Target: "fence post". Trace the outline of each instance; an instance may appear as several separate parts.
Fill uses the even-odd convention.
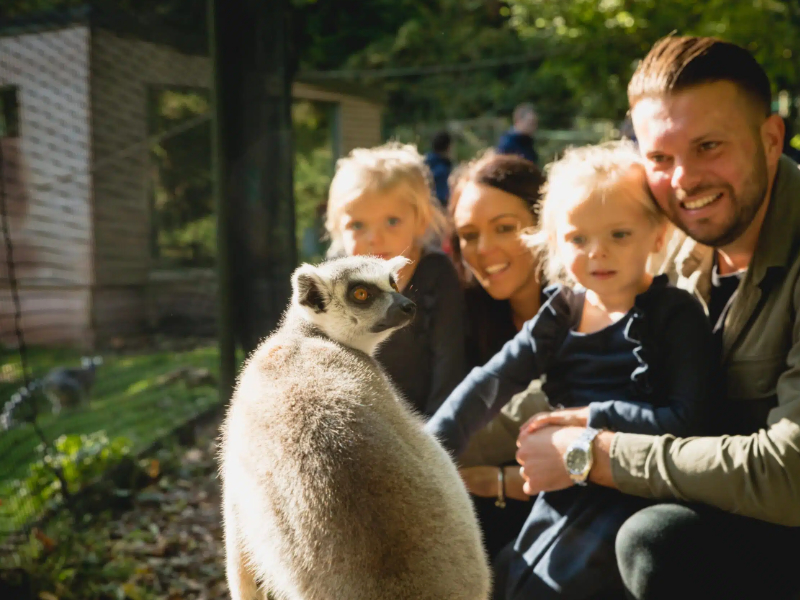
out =
[[[290,55],[289,0],[209,0],[212,49],[214,64],[214,92],[216,117],[215,142],[220,253],[219,260],[222,324],[231,328],[220,336],[221,351],[227,354],[237,341],[248,354],[277,324],[289,298],[290,276],[297,262],[292,174],[294,159],[291,122],[291,83],[294,69]],[[224,370],[221,379],[229,374]]]
[[[216,214],[217,218],[217,252],[216,265],[218,288],[218,339],[220,359],[219,366],[219,389],[220,399],[226,402],[230,401],[235,383],[236,366],[235,357],[236,348],[235,344],[233,315],[230,244],[229,232],[230,228],[230,205],[226,200],[225,189],[226,171],[223,128],[223,120],[219,106],[219,96],[220,76],[218,66],[218,56],[216,26],[216,0],[207,0],[208,11],[209,49],[212,66],[212,163]]]

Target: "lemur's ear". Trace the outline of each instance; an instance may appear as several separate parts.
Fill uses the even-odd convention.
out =
[[[323,284],[314,267],[308,264],[304,264],[294,271],[292,279],[294,298],[294,302],[311,309],[318,313],[326,312],[326,303]]]
[[[397,277],[401,269],[412,261],[401,255],[399,255],[387,261],[390,267],[393,276]]]

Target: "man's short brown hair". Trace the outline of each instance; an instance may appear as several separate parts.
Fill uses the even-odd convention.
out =
[[[747,50],[735,44],[709,37],[668,36],[657,41],[637,68],[628,86],[629,107],[633,108],[640,99],[666,96],[700,84],[728,81],[734,84],[749,97],[756,107],[767,117],[771,112],[771,88],[769,80],[763,68]]]

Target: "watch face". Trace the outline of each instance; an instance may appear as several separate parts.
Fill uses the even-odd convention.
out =
[[[572,448],[565,457],[565,464],[569,472],[573,474],[582,474],[586,467],[587,463],[587,455],[584,450],[576,448]]]

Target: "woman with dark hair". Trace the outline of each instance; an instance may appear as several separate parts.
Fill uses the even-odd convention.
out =
[[[517,334],[524,323],[536,315],[541,305],[543,286],[533,254],[524,246],[519,237],[520,231],[536,224],[536,208],[544,179],[537,165],[515,155],[502,155],[489,151],[481,157],[458,169],[451,178],[451,199],[448,207],[454,228],[451,250],[464,286],[468,317],[466,351],[469,368],[483,365]],[[472,494],[483,530],[487,551],[492,558],[508,543],[516,538],[530,511],[530,500],[522,490],[523,481],[514,458],[518,424],[537,411],[550,409],[542,394],[535,391],[537,381],[528,392],[516,398],[499,415],[471,440],[469,448],[460,458],[461,473],[467,487]]]

